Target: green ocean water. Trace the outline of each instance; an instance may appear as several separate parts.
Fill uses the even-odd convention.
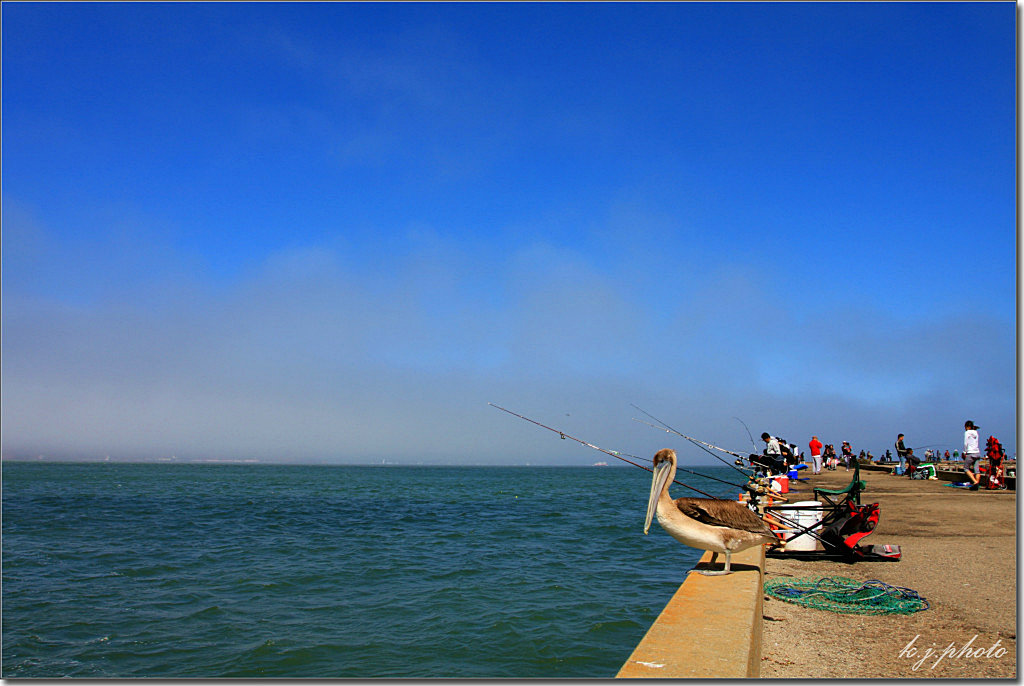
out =
[[[648,537],[641,534],[650,474],[635,468],[377,467],[180,464],[58,464],[5,462],[2,467],[2,677],[293,677],[602,678],[614,675],[701,554],[674,541],[654,524]],[[736,497],[733,488],[684,474],[688,483],[724,497]],[[707,468],[708,473],[728,479],[730,469]],[[694,495],[676,485],[675,495]]]

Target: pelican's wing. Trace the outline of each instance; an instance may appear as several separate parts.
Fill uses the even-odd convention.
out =
[[[719,500],[696,498],[678,498],[675,502],[680,511],[686,516],[708,525],[758,533],[774,536],[773,532],[764,521],[743,504],[737,501]]]

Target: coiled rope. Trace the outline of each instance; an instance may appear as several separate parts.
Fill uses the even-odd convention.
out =
[[[842,577],[816,577],[807,579],[779,578],[766,581],[764,589],[767,594],[780,600],[836,613],[873,615],[884,614],[910,614],[928,609],[930,604],[913,589],[895,586],[876,580],[862,582]]]

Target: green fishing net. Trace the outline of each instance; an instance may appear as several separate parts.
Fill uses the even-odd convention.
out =
[[[770,596],[783,601],[837,613],[874,615],[881,614],[910,614],[928,609],[929,602],[912,589],[895,586],[876,580],[862,581],[841,577],[816,577],[803,579],[791,578],[778,578],[765,581],[764,590]]]

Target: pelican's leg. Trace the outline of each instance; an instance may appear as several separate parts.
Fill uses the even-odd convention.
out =
[[[726,575],[731,573],[731,553],[728,551],[725,552],[725,560],[724,569],[719,571],[697,570],[700,574],[707,576],[711,576]],[[713,555],[713,561],[717,560],[718,553],[716,551]]]

